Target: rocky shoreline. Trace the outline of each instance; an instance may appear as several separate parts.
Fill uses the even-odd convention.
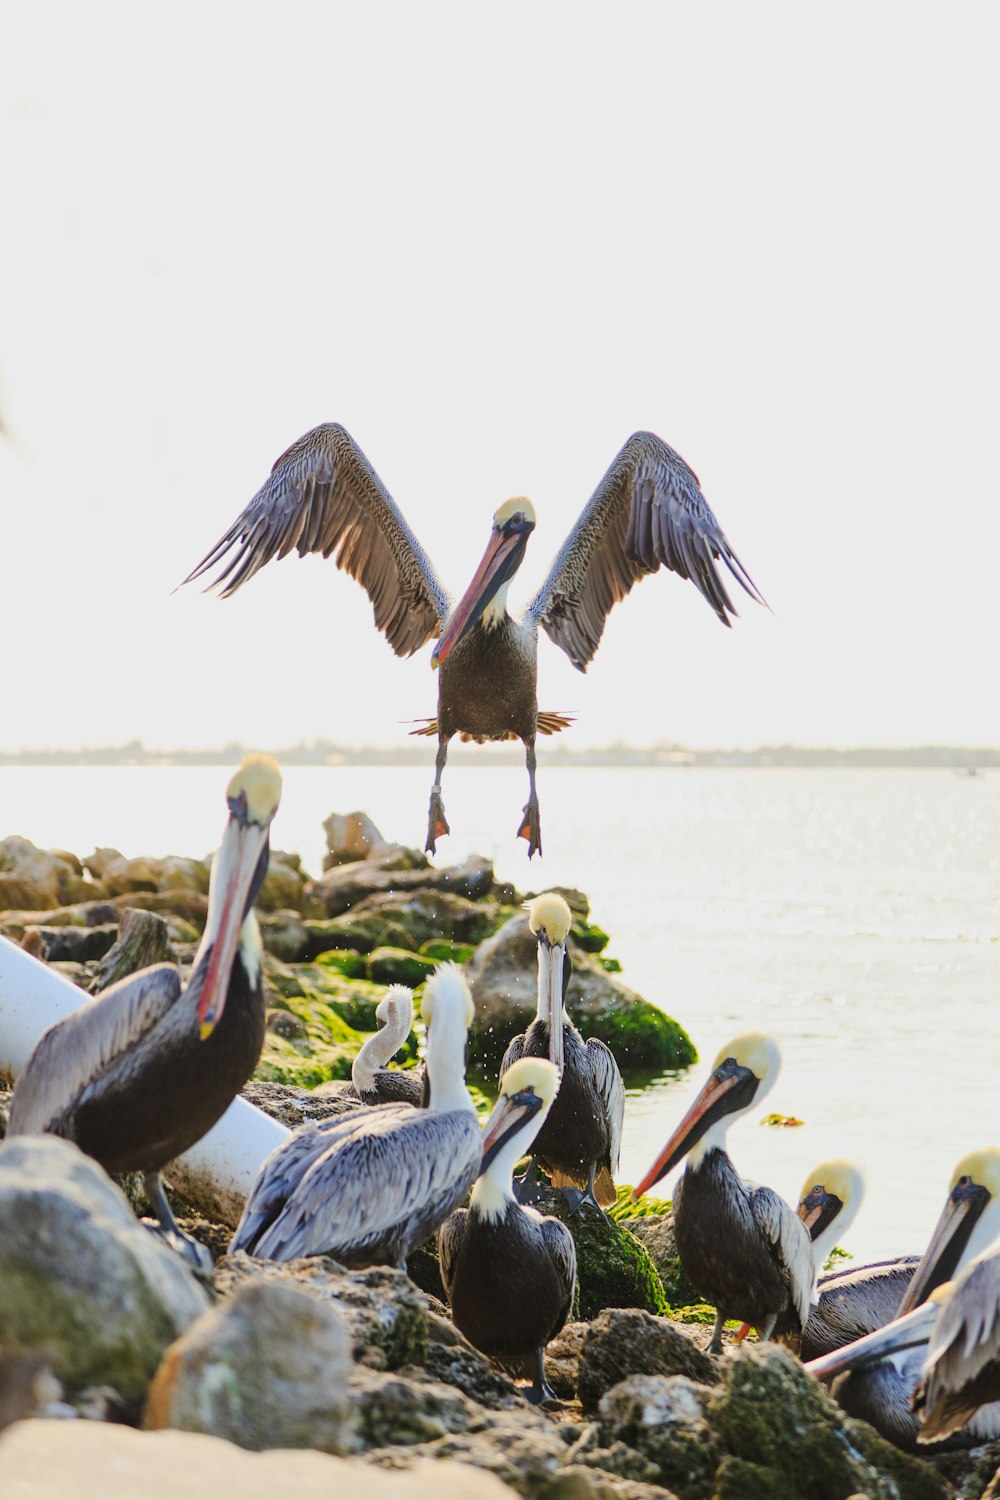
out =
[[[532,1409],[508,1375],[465,1342],[447,1315],[432,1246],[416,1252],[406,1269],[350,1272],[326,1258],[275,1265],[225,1253],[230,1231],[191,1201],[182,1220],[214,1253],[214,1276],[202,1282],[137,1222],[138,1182],[115,1184],[72,1145],[52,1138],[23,1137],[0,1144],[0,1428],[0,1471],[15,1497],[26,1476],[56,1492],[60,1475],[85,1464],[90,1482],[130,1462],[139,1443],[144,1493],[179,1495],[178,1474],[211,1471],[214,1492],[258,1493],[245,1449],[312,1449],[319,1477],[303,1478],[302,1494],[334,1492],[344,1466],[375,1495],[413,1494],[523,1495],[531,1500],[710,1500],[894,1498],[992,1500],[1000,1491],[1000,1445],[927,1460],[908,1457],[843,1412],[783,1348],[746,1343],[716,1359],[705,1352],[709,1330],[674,1251],[668,1204],[645,1200],[641,1216],[622,1188],[610,1225],[585,1211],[569,1221],[577,1247],[580,1286],[574,1318],[549,1347],[548,1371],[560,1408]],[[431,867],[422,854],[386,842],[361,815],[329,819],[327,868],[311,880],[295,855],[274,853],[259,905],[268,993],[267,1042],[247,1097],[290,1127],[330,1112],[387,983],[419,985],[439,960],[464,963],[478,1007],[470,1045],[473,1084],[488,1096],[503,1048],[534,1014],[535,950],[518,893],[479,858],[453,868]],[[205,920],[209,865],[198,859],[128,859],[113,849],[79,857],[0,840],[0,934],[28,948],[88,992],[132,968],[167,957],[189,963]],[[625,1071],[687,1066],[696,1054],[683,1028],[625,986],[581,892],[562,891],[574,913],[570,1007],[582,1032],[606,1040]],[[565,1218],[563,1199],[552,1193],[542,1207]]]

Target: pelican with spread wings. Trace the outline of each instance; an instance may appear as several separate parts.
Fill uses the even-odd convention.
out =
[[[644,575],[665,567],[694,582],[725,626],[736,612],[716,562],[721,561],[751,599],[765,603],[702,496],[696,475],[670,446],[648,431],[630,436],[602,479],[556,557],[546,579],[519,621],[507,614],[506,596],[536,522],[534,508],[524,496],[505,501],[496,512],[486,552],[463,598],[455,605],[369,460],[342,426],[330,423],[311,429],[278,459],[264,485],[184,583],[220,568],[210,585],[229,597],[273,557],[320,552],[360,582],[373,603],[375,623],[398,656],[409,656],[438,635],[431,666],[440,668],[437,716],[413,733],[438,736],[438,749],[425,848],[435,853],[437,838],[449,833],[440,786],[451,738],[480,742],[519,738],[525,745],[530,795],[517,834],[528,839],[529,857],[542,849],[536,782],[536,735],[557,733],[571,722],[563,713],[539,712],[537,701],[537,634],[539,624],[583,672],[599,646],[608,613]]]

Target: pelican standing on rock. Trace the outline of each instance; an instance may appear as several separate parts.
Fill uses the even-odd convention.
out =
[[[162,1187],[160,1169],[198,1142],[220,1118],[255,1068],[263,1045],[265,1018],[260,934],[252,908],[268,869],[270,825],[279,804],[282,780],[276,763],[269,756],[249,756],[233,776],[227,790],[229,820],[212,866],[206,927],[188,982],[182,987],[178,970],[171,964],[156,964],[121,980],[49,1028],[40,1039],[16,1082],[7,1134],[54,1133],[73,1141],[110,1172],[142,1171],[148,1200],[165,1234],[195,1263],[204,1263],[204,1250],[178,1229]]]
[[[376,1008],[375,1017],[381,1028],[365,1042],[355,1058],[352,1067],[352,1083],[342,1091],[345,1098],[353,1097],[369,1107],[390,1103],[406,1103],[418,1107],[424,1102],[424,1069],[391,1069],[386,1065],[406,1041],[412,1026],[413,1004],[412,990],[403,985],[392,985]]]
[[[613,1175],[618,1169],[625,1101],[624,1085],[616,1061],[606,1044],[594,1037],[585,1042],[564,1008],[571,968],[566,946],[573,915],[563,897],[551,891],[536,898],[529,908],[529,925],[538,945],[538,1012],[527,1032],[512,1039],[500,1066],[500,1085],[504,1086],[508,1070],[522,1057],[548,1057],[560,1074],[559,1092],[534,1142],[532,1162],[526,1175],[524,1192],[528,1192],[535,1159],[548,1172],[555,1187],[562,1187],[573,1211],[587,1201],[600,1211],[617,1201]]]
[[[772,1087],[780,1067],[780,1052],[774,1040],[757,1032],[741,1034],[719,1052],[707,1082],[632,1196],[637,1198],[687,1156],[689,1162],[673,1197],[673,1218],[678,1256],[687,1277],[718,1308],[709,1352],[721,1352],[724,1322],[735,1317],[756,1327],[764,1339],[770,1338],[779,1315],[788,1312],[792,1327],[800,1330],[807,1320],[814,1277],[812,1244],[804,1222],[774,1190],[745,1182],[736,1171],[724,1147],[729,1118],[759,1104]]]
[[[455,608],[428,559],[368,459],[342,426],[330,423],[308,431],[277,460],[267,481],[184,583],[222,565],[212,584],[227,598],[273,557],[320,552],[360,582],[373,603],[375,623],[398,656],[409,656],[439,634],[431,665],[440,668],[438,714],[415,733],[438,736],[438,749],[425,848],[434,853],[437,839],[449,832],[440,788],[449,744],[454,735],[479,742],[520,738],[525,746],[530,792],[517,833],[529,841],[529,857],[542,849],[536,782],[535,736],[565,729],[570,720],[558,713],[539,712],[537,702],[537,633],[539,624],[582,672],[597,651],[608,613],[644,575],[665,567],[694,582],[725,626],[736,612],[715,562],[720,559],[745,592],[758,603],[765,603],[729,544],[701,492],[696,475],[670,446],[650,432],[636,432],[623,446],[584,509],[522,619],[514,620],[506,611],[507,588],[522,562],[535,519],[534,507],[523,496],[505,501],[495,513],[488,548],[465,594]]]
[[[832,1395],[849,1414],[866,1420],[896,1445],[913,1452],[919,1444],[949,1437],[949,1447],[968,1447],[1000,1436],[1000,1390],[973,1403],[968,1414],[983,1406],[965,1429],[964,1418],[943,1424],[936,1419],[921,1426],[914,1411],[915,1393],[923,1375],[928,1354],[927,1344],[945,1303],[936,1293],[979,1255],[981,1261],[1000,1232],[1000,1151],[992,1147],[968,1153],[955,1166],[945,1203],[926,1250],[912,1274],[892,1322],[807,1363],[813,1375],[832,1382]],[[1000,1271],[995,1284],[1000,1291]]]
[[[428,1029],[426,1068],[428,1097],[426,1108],[416,1110],[406,1104],[387,1104],[320,1121],[301,1128],[265,1160],[230,1245],[230,1253],[241,1249],[260,1259],[283,1261],[305,1256],[330,1255],[353,1269],[381,1263],[405,1267],[405,1260],[462,1201],[478,1174],[483,1149],[475,1109],[465,1085],[465,1045],[474,1010],[468,987],[457,965],[445,964],[427,980],[421,1012]]]
[[[555,1399],[545,1375],[544,1348],[563,1328],[571,1308],[575,1278],[575,1245],[570,1231],[557,1219],[519,1205],[512,1191],[512,1171],[546,1118],[559,1085],[557,1069],[545,1059],[526,1057],[513,1064],[506,1074],[496,1106],[483,1131],[483,1164],[468,1207],[457,1209],[440,1227],[437,1238],[441,1273],[456,1325],[475,1347],[521,1374],[531,1370],[533,1380],[526,1398],[533,1403]]]

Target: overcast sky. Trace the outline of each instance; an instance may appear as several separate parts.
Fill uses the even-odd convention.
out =
[[[74,4],[2,4],[0,408],[9,439],[0,445],[6,705],[0,745],[289,743],[308,738],[400,744],[406,720],[436,708],[429,647],[407,663],[391,656],[359,586],[319,559],[272,565],[230,603],[170,590],[233,519],[289,442],[321,420],[343,421],[367,453],[456,595],[481,556],[495,505],[513,492],[531,495],[540,517],[510,603],[526,601],[611,458],[633,429],[649,426],[682,452],[774,614],[750,604],[727,632],[692,588],[668,574],[647,580],[614,613],[587,679],[542,640],[540,706],[576,712],[575,745],[681,740],[692,744],[998,742],[996,655],[998,324],[996,5],[575,4]]]

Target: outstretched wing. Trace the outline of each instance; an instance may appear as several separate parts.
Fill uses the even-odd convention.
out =
[[[788,1279],[790,1303],[799,1320],[800,1327],[805,1327],[809,1314],[815,1273],[812,1243],[802,1221],[780,1195],[768,1187],[760,1186],[751,1191],[749,1201],[751,1214],[757,1226],[771,1244],[782,1273]]]
[[[315,553],[330,557],[364,587],[373,605],[375,623],[398,656],[409,656],[440,630],[451,604],[427,557],[371,464],[343,426],[325,423],[305,434],[276,461],[269,478],[210,552],[184,580],[185,585],[223,563],[210,585],[227,598],[272,558]]]
[[[548,577],[527,611],[583,672],[597,650],[608,614],[640,578],[663,565],[694,582],[724,625],[736,611],[714,562],[720,558],[741,587],[760,604],[765,602],[729,544],[700,489],[696,475],[670,446],[650,432],[638,432],[628,439],[597,488],[555,560]]]
[[[112,1064],[140,1042],[145,1034],[161,1020],[176,1002],[181,992],[180,972],[171,964],[158,964],[129,975],[48,1028],[38,1042],[18,1078],[11,1107],[8,1134],[37,1134],[53,1128],[61,1115],[75,1103],[84,1089],[97,1083]]]
[[[625,1105],[625,1089],[622,1077],[615,1058],[605,1043],[597,1038],[589,1038],[586,1044],[587,1056],[596,1088],[602,1101],[610,1129],[610,1164],[612,1175],[618,1172]]]
[[[439,1113],[391,1104],[367,1110],[368,1128],[353,1134],[324,1152],[307,1170],[280,1214],[260,1237],[255,1251],[259,1258],[281,1260],[341,1251],[376,1244],[404,1220],[420,1227],[412,1242],[419,1243],[455,1208],[475,1178],[481,1157],[481,1137],[472,1111]]]

